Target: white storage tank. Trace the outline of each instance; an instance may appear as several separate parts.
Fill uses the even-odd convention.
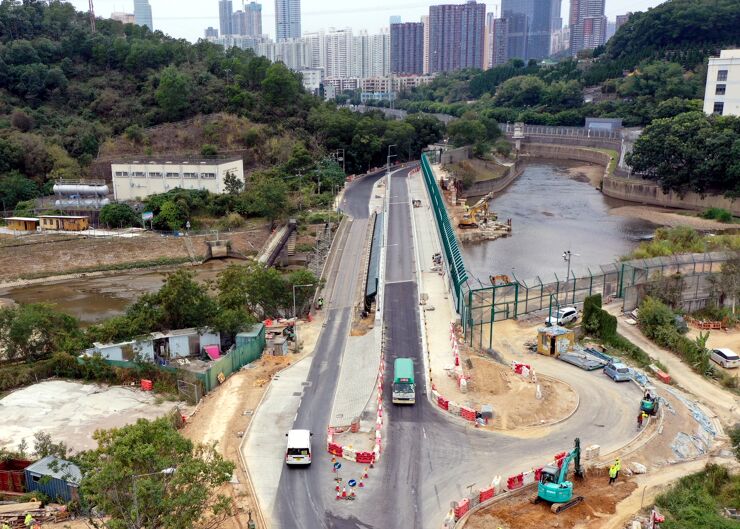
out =
[[[69,195],[90,196],[88,195],[103,196],[109,194],[108,186],[104,184],[54,184],[53,189],[54,193],[62,195]]]

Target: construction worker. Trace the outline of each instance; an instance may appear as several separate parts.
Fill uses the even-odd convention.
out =
[[[640,412],[637,417],[638,430],[642,427],[644,418],[643,415],[644,412]]]
[[[612,465],[609,470],[609,483],[610,485],[614,483],[616,481],[617,477],[617,473],[616,466]]]
[[[24,525],[29,528],[32,527],[32,526],[34,522],[33,516],[29,513],[26,514],[24,521]]]
[[[616,469],[616,477],[618,477],[621,469],[621,462],[619,458],[618,457],[615,461],[614,466]]]

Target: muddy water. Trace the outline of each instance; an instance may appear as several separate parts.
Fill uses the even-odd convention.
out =
[[[19,303],[51,303],[58,309],[78,318],[84,324],[96,323],[121,313],[142,294],[155,291],[159,289],[168,273],[176,269],[176,268],[153,271],[139,271],[123,272],[105,276],[72,279],[0,290],[0,298],[9,298]],[[229,262],[240,262],[237,260],[214,260],[192,268],[200,282],[215,279],[218,273],[226,267]]]
[[[490,202],[490,209],[498,214],[500,220],[512,219],[513,235],[503,239],[465,245],[462,250],[469,274],[485,282],[491,274],[511,274],[513,268],[518,279],[526,280],[541,276],[544,282],[554,280],[553,272],[564,278],[567,272],[567,264],[561,256],[566,249],[580,255],[572,257],[572,268],[576,273],[585,272],[587,267],[598,271],[598,265],[612,262],[633,249],[641,239],[651,234],[656,226],[646,221],[608,214],[611,208],[626,205],[623,202],[605,197],[589,183],[588,177],[580,172],[575,165],[557,161],[553,162],[532,163],[526,167],[523,174],[503,193]],[[478,285],[474,278],[470,284]]]

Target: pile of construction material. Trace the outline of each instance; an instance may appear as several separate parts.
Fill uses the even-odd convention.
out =
[[[59,522],[69,519],[69,513],[64,505],[50,504],[42,508],[42,504],[39,500],[21,503],[12,503],[0,502],[0,525],[7,524],[13,529],[26,527],[25,522],[26,516],[30,514],[36,524]]]

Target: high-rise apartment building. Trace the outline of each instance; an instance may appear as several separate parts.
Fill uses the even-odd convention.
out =
[[[505,64],[508,60],[508,45],[509,37],[508,32],[509,18],[498,18],[493,21],[492,48],[492,52],[491,62],[493,67]]]
[[[214,39],[218,38],[219,34],[218,29],[209,26],[206,30],[205,29],[204,35],[206,39]]]
[[[336,30],[332,28],[326,35],[325,39],[326,45],[326,62],[325,77],[330,78],[346,78],[351,77],[351,58],[353,39],[352,30],[348,28]]]
[[[306,43],[306,61],[305,66],[309,68],[320,69],[324,70],[324,76],[326,76],[326,35],[322,30],[321,32],[307,33],[303,36],[303,39]]]
[[[430,38],[429,52],[430,64],[430,73],[458,70],[464,68],[483,68],[485,21],[485,4],[480,4],[472,0],[462,5],[444,5],[430,6],[429,16],[430,28],[429,32]]]
[[[392,24],[390,27],[391,51],[391,72],[401,74],[422,74],[424,69],[424,23],[406,23]]]
[[[551,30],[554,32],[559,31],[563,28],[562,9],[562,0],[551,0],[551,6],[552,10],[551,15]]]
[[[429,74],[429,45],[430,41],[429,26],[429,15],[425,15],[421,17],[421,21],[424,27],[423,44],[423,74]]]
[[[301,38],[301,11],[300,0],[275,0],[276,32],[276,40],[279,41],[292,38]]]
[[[263,35],[262,26],[262,4],[253,1],[244,5],[244,11],[246,15],[246,31],[245,35],[254,36]]]
[[[501,25],[502,29],[505,28],[506,38],[506,60],[517,58],[523,60],[528,57],[528,53],[529,17],[523,13],[515,13],[509,12],[504,14],[500,20],[505,21],[505,25]]]
[[[510,55],[510,58],[518,58],[526,60],[547,58],[550,54],[550,47],[551,35],[553,31],[554,19],[560,19],[560,0],[502,0],[502,17],[507,18],[522,15],[527,18],[524,22],[520,19],[510,24],[510,30],[514,28],[525,28],[524,34],[512,38],[524,38],[527,43],[518,43],[509,46],[510,52],[524,50],[525,55]]]
[[[570,52],[573,57],[577,56],[579,51],[586,49],[592,49],[606,42],[607,20],[604,14],[605,10],[605,0],[571,0],[570,20]]]
[[[134,0],[134,15],[135,23],[138,25],[147,27],[153,31],[153,27],[152,10],[148,0]]]
[[[220,33],[222,36],[235,34],[233,30],[233,11],[232,0],[219,0],[219,25]]]
[[[395,15],[389,17],[389,25],[397,24],[401,24],[402,23],[402,19],[401,16]]]

